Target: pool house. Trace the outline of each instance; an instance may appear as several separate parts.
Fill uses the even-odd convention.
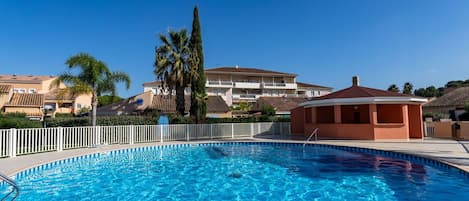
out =
[[[359,86],[359,81],[358,77],[353,77],[353,86],[324,96],[315,98],[305,102],[291,111],[291,123],[292,135],[303,136],[307,137],[312,133],[314,129],[318,128],[318,136],[323,139],[354,139],[361,140],[422,139],[423,135],[422,106],[428,99],[410,95]]]

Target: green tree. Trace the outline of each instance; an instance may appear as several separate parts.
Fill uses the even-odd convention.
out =
[[[124,99],[118,96],[108,95],[101,95],[103,96],[98,96],[98,107],[100,107],[112,104],[113,103],[118,102]]]
[[[189,46],[189,41],[186,30],[183,29],[178,32],[174,31],[168,31],[169,39],[164,35],[162,33],[159,37],[161,44],[160,46],[156,48],[156,57],[154,73],[158,79],[163,81],[168,86],[173,87],[176,91],[176,109],[180,115],[184,115],[185,111],[185,99],[184,90],[190,82],[193,69],[190,69],[197,60],[191,52]]]
[[[270,105],[262,105],[261,110],[261,114],[267,116],[275,116],[276,112],[274,107]]]
[[[426,90],[424,88],[421,88],[414,90],[414,95],[418,96],[425,97],[426,94]]]
[[[387,90],[390,91],[395,92],[399,92],[400,91],[397,85],[395,84],[393,84],[389,86]]]
[[[406,82],[403,87],[403,93],[406,94],[412,94],[413,86],[410,82]]]
[[[51,83],[51,87],[58,87],[62,82],[70,86],[65,91],[73,95],[86,94],[92,94],[92,125],[96,126],[96,111],[98,104],[98,93],[103,93],[107,92],[116,93],[116,88],[115,83],[120,82],[124,82],[127,89],[129,89],[131,81],[129,76],[123,72],[111,72],[107,65],[103,62],[86,53],[80,53],[69,58],[65,63],[70,71],[63,73],[58,76],[58,78]],[[76,76],[71,70],[75,70]]]
[[[189,46],[192,52],[196,54],[198,61],[196,66],[191,67],[197,71],[197,76],[194,76],[191,83],[191,104],[190,111],[192,118],[194,118],[196,123],[198,123],[205,118],[207,110],[206,102],[201,102],[197,101],[197,95],[201,96],[205,96],[206,94],[205,88],[206,78],[204,70],[204,57],[203,53],[202,40],[201,29],[199,19],[198,8],[199,7],[195,6],[193,12],[193,16],[192,31]]]
[[[439,92],[437,88],[433,86],[430,86],[426,88],[425,91],[425,96],[423,97],[435,97],[439,96]]]

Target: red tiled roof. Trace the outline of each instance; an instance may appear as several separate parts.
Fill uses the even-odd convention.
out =
[[[317,85],[306,83],[300,82],[296,82],[299,89],[300,88],[318,88],[332,90],[332,88],[330,87],[323,86]]]
[[[31,107],[40,107],[44,105],[44,95],[42,94],[28,94],[14,93],[9,103],[5,104],[5,106],[12,106]]]
[[[435,100],[431,101],[424,105],[422,106],[425,107],[464,107],[465,103],[469,103],[469,87],[461,87],[447,93],[442,96],[435,99]]]
[[[351,98],[372,97],[414,97],[416,96],[401,93],[382,90],[365,87],[357,86],[353,86],[348,88],[328,94],[320,97],[312,98],[312,100],[321,100],[330,99],[347,98]]]
[[[205,71],[206,75],[208,72],[208,74],[213,73],[211,74],[218,73],[229,73],[248,74],[255,74],[275,76],[296,76],[296,74],[293,74],[281,72],[266,70],[254,68],[236,67],[219,67],[215,68],[207,69]]]
[[[252,105],[251,111],[261,111],[263,106],[265,105],[269,105],[275,108],[276,111],[279,112],[289,111],[294,108],[298,107],[299,104],[304,102],[308,99],[301,97],[260,97],[253,106]]]
[[[207,106],[207,112],[212,113],[225,113],[230,111],[230,109],[228,105],[226,103],[221,96],[210,96],[208,97]]]
[[[166,96],[156,95],[153,97],[153,101],[150,107],[148,108],[158,110],[164,113],[176,113],[176,96]],[[231,109],[227,106],[225,101],[219,96],[210,96],[208,97],[207,106],[207,112],[210,113],[214,113],[227,112]],[[185,111],[188,112],[191,104],[190,96],[185,96]]]
[[[9,93],[11,89],[12,86],[10,85],[0,85],[0,94],[5,93]]]

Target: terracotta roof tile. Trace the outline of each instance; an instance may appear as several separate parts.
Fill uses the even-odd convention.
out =
[[[14,93],[9,103],[5,104],[5,106],[14,106],[33,107],[40,107],[44,105],[44,95],[42,94],[28,94]]]
[[[320,97],[312,98],[312,100],[336,99],[339,98],[351,98],[370,97],[416,97],[412,95],[411,95],[394,92],[376,89],[365,87],[357,86],[353,86],[348,88],[328,94]]]
[[[469,87],[462,87],[454,90],[422,106],[425,107],[462,107],[467,103],[469,103]]]
[[[0,85],[0,94],[3,93],[9,93],[12,87],[11,85]]]
[[[256,68],[252,68],[238,67],[239,68],[233,67],[218,67],[216,68],[206,69],[205,71],[206,75],[208,73],[230,73],[247,74],[245,73],[254,74],[258,74],[276,76],[298,76],[295,74],[293,74],[281,72],[266,70]]]
[[[306,83],[300,82],[296,82],[299,89],[300,88],[319,88],[324,89],[331,90],[334,88],[323,86],[317,85]]]
[[[285,112],[289,111],[294,108],[298,107],[299,104],[304,102],[308,99],[301,97],[260,97],[253,106],[252,105],[251,111],[261,111],[263,106],[265,105],[269,105],[273,107],[274,107],[277,112]]]
[[[175,103],[176,96],[167,96],[155,95],[153,98],[153,102],[150,108],[159,110],[164,113],[176,113],[176,101]],[[230,109],[224,100],[219,96],[210,96],[208,97],[207,106],[207,112],[210,113],[215,113],[226,112],[230,111]],[[188,112],[191,104],[190,96],[185,96],[185,111]]]

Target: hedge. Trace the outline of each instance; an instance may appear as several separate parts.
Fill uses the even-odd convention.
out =
[[[153,125],[157,124],[157,120],[155,117],[145,116],[97,116],[97,125],[102,126],[128,125]],[[91,126],[91,117],[72,117],[70,118],[57,118],[47,119],[46,122],[48,127],[60,127],[58,126],[64,127],[87,126]]]
[[[0,114],[0,129],[19,128],[40,128],[42,127],[42,123],[43,122],[30,120],[26,118],[26,114],[22,113],[9,113],[7,114]]]

